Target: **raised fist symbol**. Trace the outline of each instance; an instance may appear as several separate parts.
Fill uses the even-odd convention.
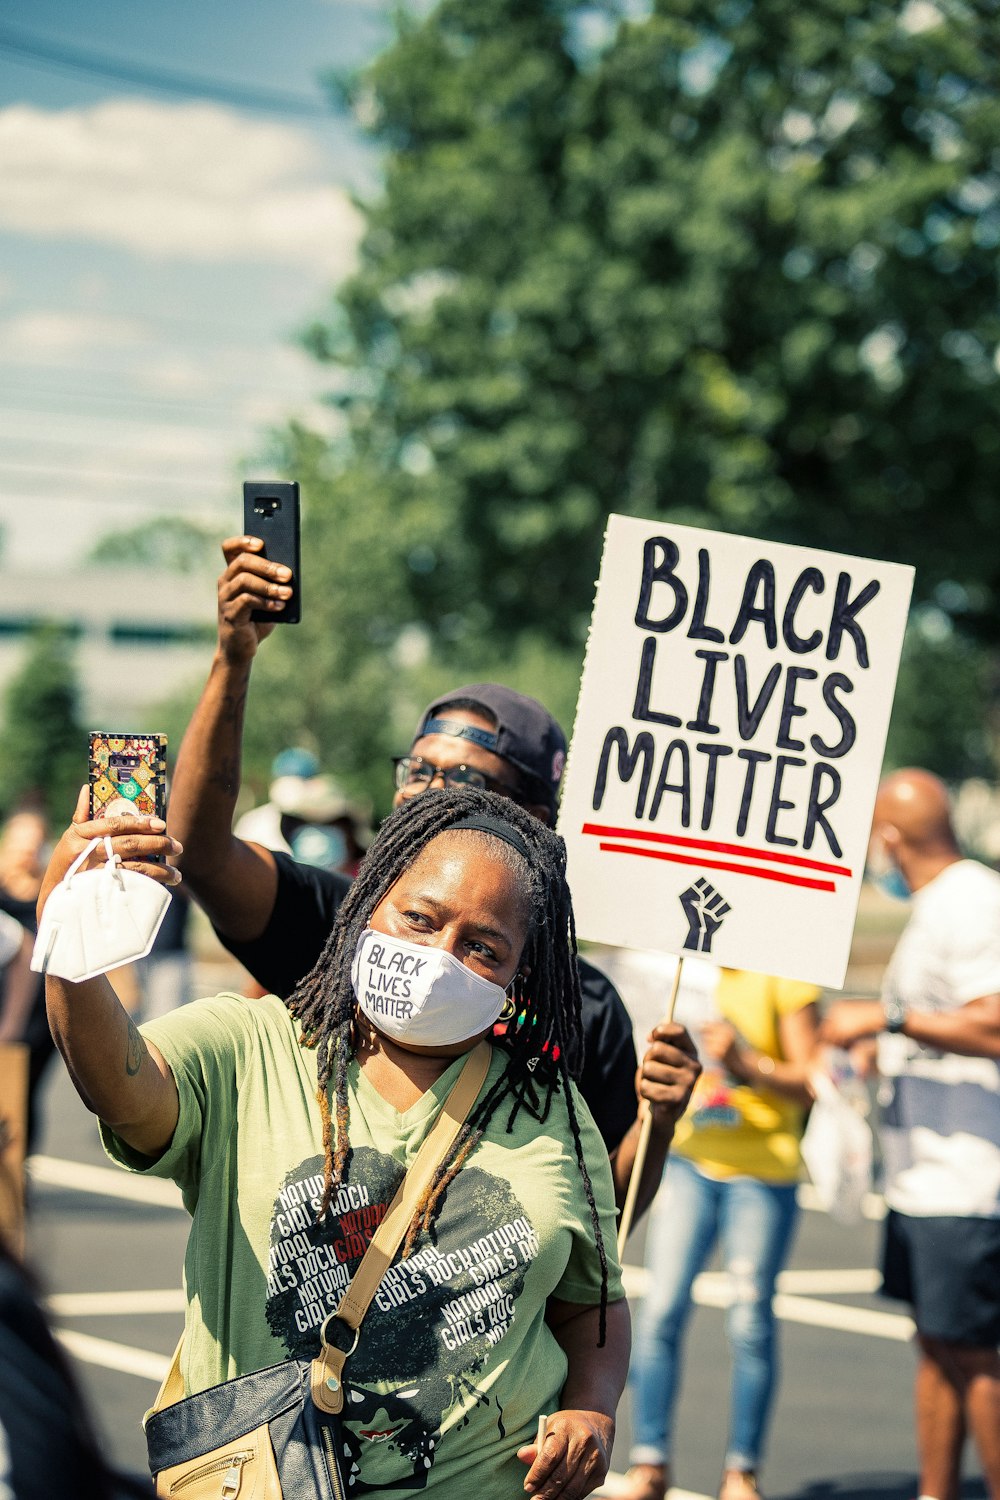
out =
[[[704,953],[710,953],[713,938],[731,908],[718,891],[704,877],[699,877],[679,898],[689,925],[689,931],[683,945],[684,949]]]

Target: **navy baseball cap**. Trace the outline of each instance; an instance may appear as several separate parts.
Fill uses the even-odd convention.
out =
[[[414,736],[414,743],[424,735],[442,733],[468,739],[509,762],[530,781],[529,792],[555,809],[566,760],[567,740],[559,724],[537,700],[495,683],[480,683],[456,688],[436,700],[423,713]],[[493,731],[448,720],[447,708],[460,704],[474,704],[497,722]]]

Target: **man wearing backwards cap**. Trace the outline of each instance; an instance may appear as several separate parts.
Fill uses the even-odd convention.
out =
[[[169,811],[170,832],[185,846],[179,865],[189,886],[209,916],[221,940],[268,990],[285,997],[318,958],[349,883],[344,877],[302,864],[232,834],[232,820],[239,787],[243,716],[253,658],[274,625],[252,621],[251,611],[265,608],[278,615],[290,593],[288,569],[262,558],[260,539],[235,536],[222,544],[227,564],[218,585],[219,639],[209,678],[182,743],[173,779]],[[508,688],[490,683],[462,687],[433,702],[422,716],[409,753],[396,761],[396,803],[444,785],[474,785],[507,795],[545,823],[553,825],[567,746],[562,730],[541,704]],[[619,1202],[624,1200],[638,1139],[636,1088],[649,1101],[654,1125],[638,1202],[640,1211],[655,1193],[675,1122],[685,1108],[699,1070],[691,1041],[681,1026],[663,1023],[655,1029],[637,1080],[631,1024],[620,997],[604,975],[581,959],[585,1060],[580,1087],[610,1152]]]

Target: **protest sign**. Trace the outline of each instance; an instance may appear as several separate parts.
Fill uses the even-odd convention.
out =
[[[609,520],[558,827],[566,840],[578,931],[585,939],[676,954],[699,953],[716,963],[839,987],[845,974],[913,577],[910,567],[612,514]]]

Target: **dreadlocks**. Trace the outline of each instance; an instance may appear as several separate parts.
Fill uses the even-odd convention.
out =
[[[514,1014],[505,1036],[506,1063],[503,1072],[471,1112],[417,1208],[402,1253],[409,1254],[420,1232],[430,1232],[448,1187],[500,1106],[510,1103],[506,1126],[509,1133],[521,1108],[543,1123],[557,1091],[562,1090],[601,1265],[600,1345],[605,1341],[608,1264],[570,1083],[582,1065],[581,996],[572,908],[567,884],[565,844],[554,832],[506,797],[472,788],[450,789],[418,796],[402,804],[383,824],[339,910],[335,925],[317,962],[287,1000],[289,1012],[300,1024],[302,1042],[317,1051],[318,1098],[323,1124],[324,1190],[318,1217],[325,1215],[349,1161],[347,1070],[357,1046],[351,967],[358,940],[381,899],[435,838],[466,818],[479,816],[498,820],[519,834],[518,849],[481,829],[466,832],[517,875],[528,905],[528,933],[520,967],[530,972],[530,982],[519,972],[513,987]],[[329,1111],[332,1080],[335,1121]]]

